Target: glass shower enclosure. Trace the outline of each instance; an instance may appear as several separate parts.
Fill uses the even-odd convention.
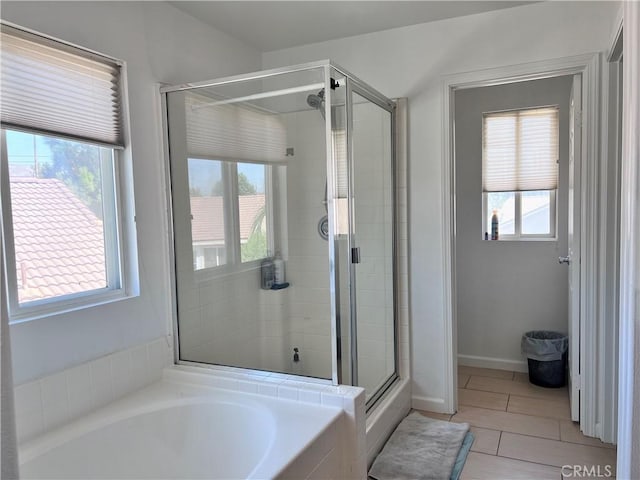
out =
[[[206,364],[310,377],[337,384],[357,385],[365,388],[369,408],[398,377],[395,251],[394,103],[334,63],[323,61],[161,89],[164,110],[174,266],[176,362],[186,364]]]

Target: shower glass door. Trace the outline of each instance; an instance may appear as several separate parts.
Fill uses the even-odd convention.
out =
[[[397,377],[395,273],[394,103],[342,69],[325,61],[198,83],[163,88],[173,242],[177,363],[204,364],[296,375],[366,388],[367,408],[371,408]]]
[[[332,331],[332,301],[330,278],[330,254],[327,240],[318,233],[318,226],[328,214],[326,197],[327,177],[325,78],[327,66],[314,66],[264,75],[259,72],[231,81],[214,81],[199,85],[173,88],[166,93],[167,132],[175,262],[177,349],[179,363],[208,364],[297,375],[334,381],[335,336]],[[273,278],[276,260],[280,266],[280,279]]]
[[[351,153],[350,172],[350,213],[351,283],[351,327],[352,383],[366,389],[367,406],[373,405],[397,376],[394,271],[394,190],[392,106],[379,100],[354,84],[351,89],[351,133],[349,144]]]

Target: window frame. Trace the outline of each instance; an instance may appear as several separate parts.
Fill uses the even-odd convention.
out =
[[[85,137],[66,130],[62,132],[51,129],[32,128],[12,123],[2,124],[0,164],[2,175],[0,179],[0,227],[4,240],[0,253],[4,260],[4,270],[0,273],[6,283],[4,291],[0,295],[7,301],[9,324],[15,324],[52,317],[132,298],[140,295],[140,285],[138,264],[137,237],[134,197],[134,184],[129,126],[129,106],[126,62],[103,53],[0,19],[1,25],[42,42],[46,46],[53,47],[63,52],[70,52],[89,59],[104,61],[119,69],[117,91],[119,114],[119,133],[115,143]],[[13,228],[13,220],[10,198],[8,157],[6,153],[5,129],[89,144],[110,149],[112,153],[113,197],[111,212],[115,217],[112,246],[105,238],[105,248],[117,248],[117,260],[105,263],[106,273],[112,284],[104,288],[27,302],[21,307],[17,297],[17,277]]]
[[[557,241],[557,190],[548,190],[550,196],[549,207],[549,216],[550,234],[528,234],[522,233],[522,208],[521,204],[523,191],[507,192],[514,194],[514,234],[503,234],[499,230],[498,241]],[[496,192],[483,192],[482,197],[482,205],[483,225],[482,236],[487,231],[490,236],[491,228],[491,222],[488,216],[488,195]]]
[[[545,190],[550,193],[549,208],[549,220],[550,232],[547,234],[526,234],[522,232],[522,193],[530,190],[506,191],[505,193],[514,193],[514,234],[503,234],[499,230],[498,241],[557,241],[557,216],[558,188]],[[519,115],[521,112],[549,108],[556,108],[559,128],[559,115],[560,113],[558,105],[539,105],[529,107],[483,112],[482,135],[484,140],[484,124],[486,115],[509,113],[515,113]],[[483,237],[485,232],[491,233],[491,221],[488,215],[488,195],[495,192],[490,192],[482,191],[482,224],[483,228],[481,233]],[[516,131],[516,145],[520,144],[520,131],[518,127]],[[485,174],[483,157],[482,168],[482,187],[484,190],[484,182]],[[556,162],[556,168],[559,168],[559,156]],[[532,191],[544,191],[542,190],[531,190]]]
[[[200,282],[221,276],[258,269],[263,259],[270,258],[273,254],[275,243],[274,228],[275,220],[273,216],[274,210],[273,165],[266,163],[254,162],[265,168],[265,195],[267,250],[267,256],[262,258],[245,262],[241,261],[241,249],[238,180],[238,171],[237,167],[239,163],[248,164],[252,162],[242,161],[216,160],[221,163],[221,176],[223,191],[223,206],[226,262],[220,265],[193,270],[196,281]],[[213,159],[189,156],[188,160],[211,160]],[[193,256],[193,239],[191,250]],[[194,258],[191,265],[195,264]]]
[[[122,160],[122,150],[113,146],[71,139],[65,136],[45,135],[40,132],[23,129],[0,128],[0,132],[2,151],[0,155],[0,168],[2,168],[2,194],[0,198],[1,220],[1,227],[4,237],[4,252],[7,288],[7,299],[10,324],[19,323],[53,315],[91,307],[128,297],[125,264],[125,258],[122,214],[121,177],[120,164]],[[112,152],[109,171],[110,185],[105,189],[105,177],[101,175],[103,182],[103,193],[108,192],[108,198],[103,198],[103,206],[105,219],[108,213],[113,216],[113,221],[103,223],[105,230],[105,268],[107,287],[25,302],[21,306],[18,296],[15,244],[6,135],[7,131],[22,131],[30,134],[74,141],[108,149]],[[105,168],[105,159],[101,158],[103,173]]]

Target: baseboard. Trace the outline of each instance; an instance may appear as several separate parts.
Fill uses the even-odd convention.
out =
[[[445,400],[441,398],[425,397],[421,397],[413,396],[411,404],[412,408],[420,410],[428,411],[438,413],[452,413],[446,411]]]
[[[524,372],[528,372],[527,362],[520,360],[513,360],[497,358],[458,354],[458,365],[483,368],[487,368],[511,371]]]

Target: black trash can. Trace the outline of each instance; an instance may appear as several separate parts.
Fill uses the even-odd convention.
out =
[[[549,388],[559,388],[566,385],[568,338],[566,334],[550,331],[531,331],[526,333],[522,336],[521,345],[522,353],[526,355],[528,359],[529,381],[536,385]]]

